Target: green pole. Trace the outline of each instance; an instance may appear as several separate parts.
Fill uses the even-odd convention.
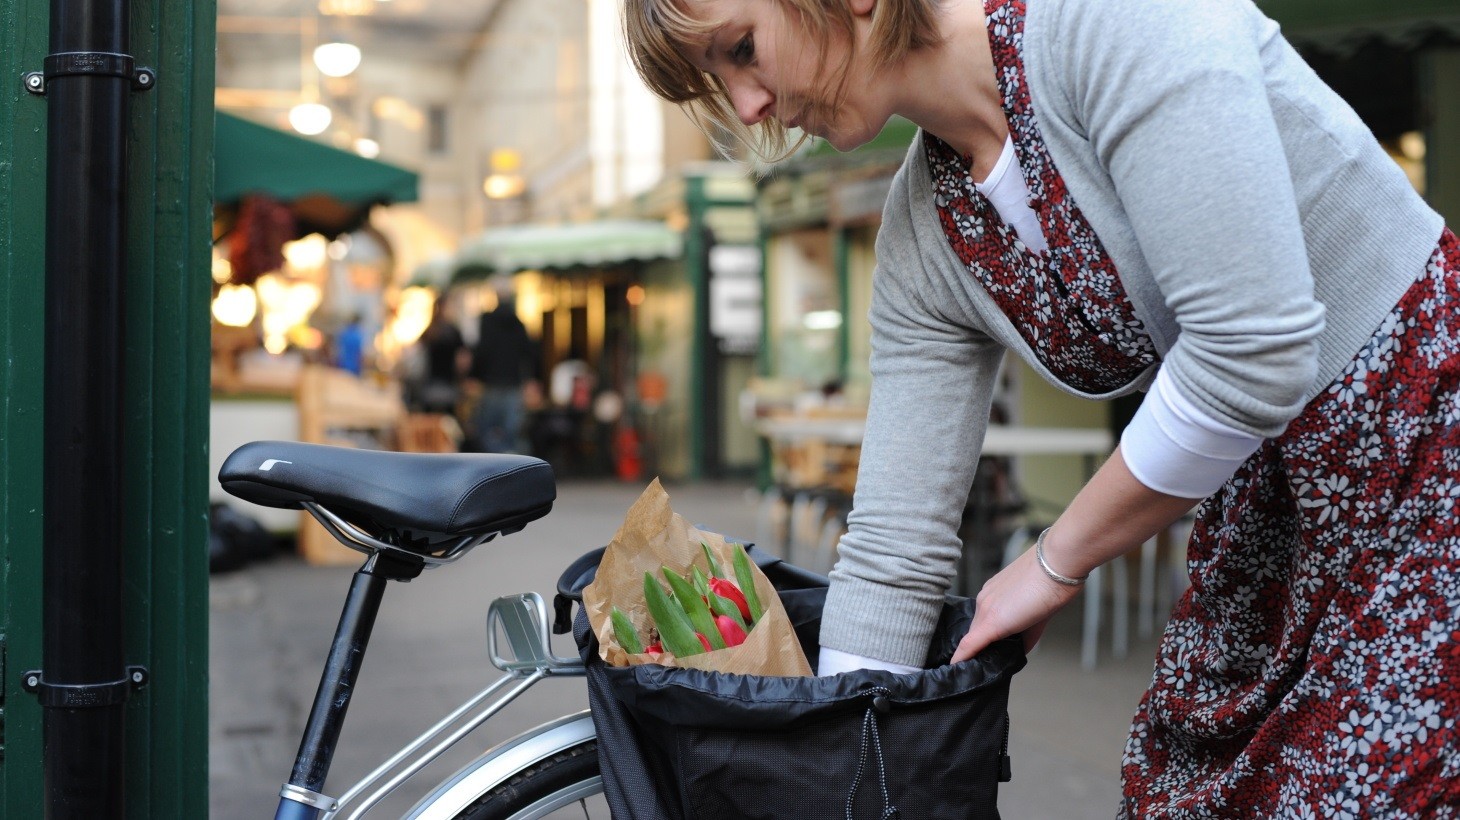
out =
[[[1460,76],[1460,48],[1437,48],[1426,51],[1421,60],[1422,92],[1430,117],[1426,129],[1426,197],[1433,208],[1445,216],[1450,225],[1460,225],[1460,138]]]
[[[689,415],[689,462],[688,479],[698,479],[704,476],[706,465],[705,443],[707,406],[706,397],[708,357],[710,352],[709,307],[709,274],[707,267],[705,234],[707,203],[704,178],[690,175],[686,180],[686,204],[688,220],[684,249],[687,275],[691,284],[695,309],[691,348]]]
[[[38,701],[21,688],[20,672],[40,667],[41,642],[43,370],[45,283],[44,279],[46,107],[22,90],[18,77],[41,67],[48,45],[48,0],[0,0],[0,65],[9,81],[0,92],[0,348],[0,382],[4,397],[0,405],[0,573],[0,729],[0,817],[36,817],[44,803],[43,778],[42,714]]]
[[[838,297],[838,309],[841,319],[837,333],[837,375],[840,382],[845,383],[849,372],[850,338],[850,302],[849,285],[850,231],[845,225],[837,225],[832,228],[833,257],[834,271],[837,279]]]
[[[124,356],[125,494],[125,661],[148,668],[150,684],[130,697],[126,707],[126,818],[207,816],[207,480],[210,270],[215,2],[133,3],[131,49],[137,65],[156,70],[156,88],[131,99],[131,143],[125,317],[128,334]],[[42,450],[46,99],[23,92],[18,77],[41,68],[48,49],[48,0],[0,0],[0,64],[14,81],[0,93],[0,368],[0,593],[0,817],[39,817],[43,800],[41,708],[20,686],[20,672],[41,667]]]

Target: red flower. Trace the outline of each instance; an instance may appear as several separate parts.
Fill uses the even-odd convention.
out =
[[[746,623],[750,625],[752,618],[746,597],[735,583],[723,578],[711,577],[708,582],[710,590],[716,594],[727,599],[736,605]]]
[[[716,615],[714,621],[727,647],[733,647],[744,643],[747,637],[746,632],[730,617],[723,615]]]

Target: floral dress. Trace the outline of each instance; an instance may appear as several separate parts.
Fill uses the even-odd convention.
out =
[[[1153,680],[1136,713],[1124,756],[1121,816],[1137,818],[1460,818],[1460,421],[1460,240],[1447,230],[1423,272],[1339,377],[1313,399],[1280,437],[1267,441],[1199,509],[1188,552],[1191,587],[1176,604],[1160,645]],[[1014,146],[1049,248],[1045,255],[1029,251],[973,186],[966,159],[932,136],[925,140],[939,214],[949,243],[1051,373],[1074,388],[1098,394],[1126,386],[1156,361],[1155,349],[1129,303],[1110,258],[1070,197],[1039,135],[1021,62],[1024,0],[985,0],[994,58]]]

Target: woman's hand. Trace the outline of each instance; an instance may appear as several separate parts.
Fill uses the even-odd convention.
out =
[[[1119,446],[1048,531],[1045,554],[1054,571],[1076,578],[1134,549],[1196,505],[1198,500],[1166,495],[1141,485],[1127,466]],[[1037,561],[1034,549],[1030,549],[988,581],[978,595],[974,621],[951,661],[967,660],[998,639],[1023,632],[1026,652],[1036,644],[1051,616],[1078,595],[1080,588],[1059,584],[1043,572]]]
[[[1032,649],[1041,636],[1050,618],[1078,595],[1080,588],[1062,585],[1049,578],[1038,565],[1033,549],[1029,549],[986,582],[978,594],[975,616],[968,632],[960,642],[951,662],[956,663],[971,658],[995,641],[1008,636],[1022,633],[1026,652]]]

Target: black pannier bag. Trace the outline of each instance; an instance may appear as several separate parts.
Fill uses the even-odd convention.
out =
[[[555,632],[572,631],[587,666],[587,684],[606,798],[615,820],[888,819],[997,820],[997,783],[1010,780],[1007,705],[1010,679],[1026,662],[1019,639],[1001,640],[972,660],[952,667],[947,663],[972,620],[973,600],[947,597],[923,671],[909,675],[869,669],[828,677],[765,677],[646,665],[610,668],[598,657],[599,646],[581,605],[581,590],[593,580],[602,548],[581,557],[558,581]],[[815,665],[827,580],[751,546],[747,552],[777,588],[809,660]]]

